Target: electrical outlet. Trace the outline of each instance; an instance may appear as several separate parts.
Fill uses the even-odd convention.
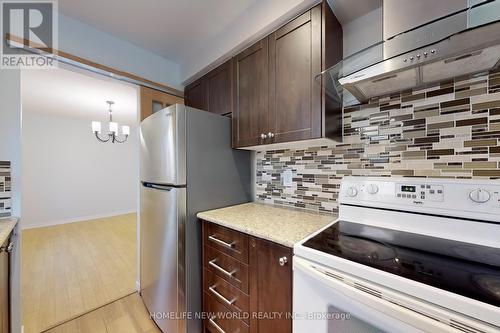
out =
[[[287,186],[288,187],[292,186],[292,180],[293,174],[291,169],[285,169],[282,176],[283,178],[283,186]]]

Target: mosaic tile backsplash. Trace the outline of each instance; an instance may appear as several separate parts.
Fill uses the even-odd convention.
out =
[[[0,217],[6,217],[11,215],[11,167],[10,162],[6,161],[0,161]]]
[[[257,152],[256,185],[256,199],[270,203],[319,211],[334,212],[338,209],[337,198],[341,178],[345,175],[366,176],[473,178],[500,179],[500,71],[492,73],[460,78],[429,88],[404,92],[370,100],[367,104],[344,108],[344,138],[342,144],[294,150],[277,150]],[[291,169],[293,174],[293,186],[284,188],[281,175],[285,169]]]

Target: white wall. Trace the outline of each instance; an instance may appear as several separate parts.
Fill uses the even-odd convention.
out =
[[[130,43],[100,31],[86,24],[63,15],[59,13],[59,49],[69,53],[95,62],[131,73],[159,83],[165,84],[182,90],[183,86],[181,83],[179,65],[160,56]]]
[[[23,98],[23,129],[22,134],[23,188],[22,228],[27,228],[58,224],[137,211],[137,201],[139,149],[137,111],[137,92],[136,88],[115,81],[105,80],[59,69],[47,71],[25,71],[22,76]],[[105,121],[107,117],[105,99],[110,99],[116,102],[114,120],[123,125],[131,125],[131,136],[125,144],[100,143],[93,136],[90,125],[92,120]],[[128,112],[124,115],[125,109],[133,109],[135,113]]]

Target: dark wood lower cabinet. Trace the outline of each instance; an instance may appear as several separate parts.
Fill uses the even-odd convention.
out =
[[[203,309],[209,316],[204,322],[204,331],[216,333],[226,332],[273,333],[290,333],[292,329],[292,249],[269,241],[251,236],[204,221],[203,226],[204,269],[203,278]],[[229,251],[221,251],[221,246],[226,246]],[[216,240],[223,238],[223,243],[212,240],[215,236]],[[234,247],[240,251],[230,251]],[[249,254],[242,257],[241,252]]]
[[[233,312],[223,305],[212,296],[207,293],[204,293],[203,302],[204,311],[208,313],[212,313],[215,315],[204,320],[204,332],[221,333],[223,332],[228,333],[249,333],[249,326]]]
[[[250,248],[249,252],[250,256],[250,275],[249,279],[250,285],[250,310],[251,314],[258,315],[263,314],[263,318],[255,317],[251,317],[250,324],[250,333],[281,332],[292,332],[292,326],[291,314],[292,310],[292,249],[264,240],[252,237],[250,241]]]

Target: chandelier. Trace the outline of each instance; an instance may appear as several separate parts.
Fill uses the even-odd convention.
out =
[[[96,137],[100,142],[106,142],[110,141],[113,143],[122,143],[126,141],[130,133],[130,129],[129,126],[121,126],[121,132],[124,137],[121,141],[118,137],[119,133],[118,132],[119,126],[117,122],[113,122],[112,113],[112,105],[115,103],[112,101],[105,101],[108,105],[109,119],[109,131],[107,135],[104,139],[100,137],[101,131],[101,122],[97,121],[92,121],[92,130]]]

